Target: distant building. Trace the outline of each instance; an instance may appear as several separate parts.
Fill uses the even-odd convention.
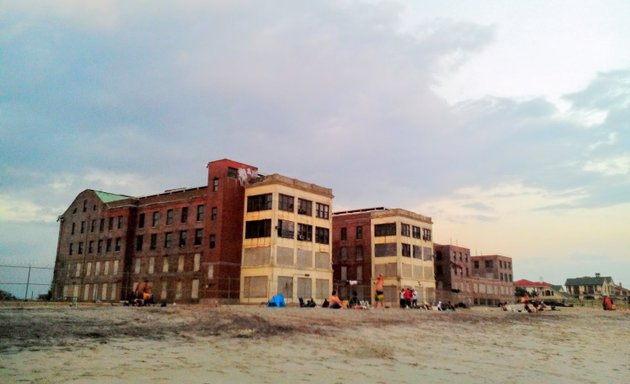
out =
[[[514,302],[514,287],[512,281],[512,258],[497,255],[477,256],[471,256],[468,248],[452,245],[445,245],[435,244],[435,261],[437,292],[438,296],[441,300],[448,300],[454,303],[462,302],[468,305],[496,305],[501,302]]]
[[[521,279],[514,282],[514,288],[521,288],[527,292],[530,297],[534,296],[544,300],[562,300],[567,299],[569,295],[566,292],[561,285],[554,285],[547,282],[536,282],[525,279]]]
[[[420,300],[435,300],[435,285],[433,260],[432,223],[431,218],[403,209],[389,209],[381,207],[336,212],[333,217],[333,255],[334,287],[339,290],[344,298],[348,298],[352,291],[357,291],[359,298],[374,301],[374,280],[379,273],[384,275],[384,299],[386,305],[397,306],[399,301],[399,292],[401,288],[412,288],[418,291]]]
[[[202,302],[206,300],[238,301],[241,297],[241,262],[244,256],[248,264],[248,273],[253,270],[250,249],[256,247],[249,235],[245,237],[244,229],[254,231],[247,222],[265,219],[265,227],[256,230],[271,230],[282,226],[281,220],[288,221],[287,213],[282,209],[286,193],[298,199],[310,195],[316,210],[320,203],[331,207],[332,191],[276,175],[267,178],[259,175],[256,167],[224,159],[208,163],[208,186],[168,190],[163,193],[141,197],[126,196],[88,189],[80,193],[58,220],[60,225],[52,291],[54,299],[74,297],[81,301],[114,301],[123,300],[140,286],[149,286],[158,301],[179,302]],[[320,295],[327,295],[332,275],[329,256],[326,268],[321,268],[323,261],[309,269],[294,265],[296,273],[310,274],[316,286],[322,286]],[[246,193],[261,193],[263,187],[271,188],[269,206],[273,214],[269,217],[266,211],[249,212],[245,220]],[[273,267],[282,269],[266,276],[277,280],[269,281],[266,293],[269,297],[286,282],[279,278],[287,276],[286,265],[275,263],[279,254],[287,256],[276,246],[270,253],[274,258]],[[309,249],[319,255],[315,249],[324,249],[326,245],[317,243],[314,236],[309,246],[304,240],[295,247],[296,263],[305,262],[303,250]],[[317,216],[307,219],[304,215],[295,223],[330,229],[330,220],[318,220]],[[300,279],[296,285],[306,288],[308,284]],[[312,186],[313,192],[305,191],[305,185]],[[248,252],[243,250],[246,239]],[[327,278],[328,284],[319,283]],[[286,187],[287,182],[295,187]]]
[[[601,276],[600,273],[596,273],[595,277],[587,276],[575,278],[568,278],[565,283],[566,288],[568,293],[572,295],[573,297],[581,299],[598,299],[604,296],[610,296],[614,294],[615,290],[615,285],[611,276]]]
[[[283,294],[287,302],[297,303],[299,298],[306,300],[313,298],[320,302],[330,294],[332,287],[332,278],[330,233],[332,229],[332,217],[330,213],[333,196],[330,189],[275,174],[256,179],[247,185],[245,192],[244,240],[241,273],[241,302],[249,303],[265,301],[276,293]]]

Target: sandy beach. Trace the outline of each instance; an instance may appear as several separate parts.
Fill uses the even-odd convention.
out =
[[[502,311],[496,308],[475,308],[446,313],[434,311],[389,309],[383,310],[343,310],[286,308],[276,309],[257,306],[224,306],[218,308],[179,306],[146,308],[112,306],[46,307],[0,307],[0,383],[208,383],[231,382],[268,383],[291,382],[318,383],[507,383],[627,383],[630,379],[630,311],[607,312],[589,308],[566,308],[534,314]]]

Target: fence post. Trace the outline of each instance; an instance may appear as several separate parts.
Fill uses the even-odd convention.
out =
[[[29,264],[27,280],[25,293],[24,300],[25,301],[27,301],[28,297],[28,291],[30,280],[31,269],[31,265]]]

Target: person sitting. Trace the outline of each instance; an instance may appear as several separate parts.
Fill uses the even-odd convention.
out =
[[[358,295],[356,291],[353,291],[351,299],[349,300],[348,307],[351,308],[355,308],[359,307],[360,310],[361,308],[361,306],[360,301],[358,297]]]
[[[337,292],[336,290],[333,290],[331,295],[329,299],[328,300],[329,304],[329,308],[334,309],[338,309],[343,308],[343,301],[338,297]]]
[[[316,304],[314,300],[312,299],[314,298],[311,298],[307,301],[306,306],[307,307],[312,308],[316,307]]]

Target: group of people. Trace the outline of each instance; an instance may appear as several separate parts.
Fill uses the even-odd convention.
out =
[[[149,282],[145,280],[145,282],[139,283],[135,291],[130,291],[127,297],[127,305],[138,306],[147,306],[156,304],[155,296],[152,292],[152,288]]]

